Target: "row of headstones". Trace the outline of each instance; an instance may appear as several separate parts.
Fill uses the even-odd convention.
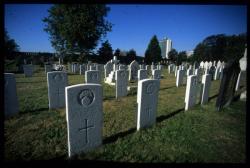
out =
[[[201,80],[201,75],[206,74],[206,72],[210,74],[211,74],[212,80],[215,80],[222,79],[223,73],[223,69],[224,67],[222,66],[214,68],[213,66],[209,68],[210,67],[203,69],[205,68],[198,68],[193,71],[192,66],[188,67],[190,68],[186,70],[184,70],[184,68],[180,66],[176,66],[175,68],[176,86],[178,87],[186,83],[186,80],[184,80],[185,75],[188,76],[193,75],[197,75],[198,77],[198,82],[202,81]],[[169,72],[171,72],[170,69]]]
[[[101,145],[102,143],[103,116],[103,104],[102,99],[103,93],[102,86],[99,84],[80,84],[76,85],[65,87],[66,109],[66,114],[68,137],[68,153],[69,157],[84,152],[84,153]],[[160,86],[159,80],[145,79],[138,82],[137,102],[138,106],[137,117],[137,130],[147,127],[151,126],[155,123],[156,119],[156,112],[158,96],[159,84]]]
[[[213,68],[222,67],[220,66],[224,67],[225,63],[224,60],[222,63],[221,61],[215,62],[217,61],[211,62],[213,61],[207,62],[209,61],[203,62],[204,61],[200,62],[200,63],[199,65],[196,61],[193,65],[193,70],[194,70],[200,67],[201,68],[205,69],[208,68],[215,67]],[[182,63],[181,68],[183,70],[187,70],[190,65],[189,63]],[[176,65],[174,64],[170,64],[168,67],[169,73],[171,73],[176,67]]]
[[[60,108],[65,107],[64,90],[64,88],[68,86],[68,80],[67,73],[65,72],[56,71],[54,72],[49,72],[47,73],[47,77],[49,104],[49,108],[51,109],[56,108]],[[128,78],[128,74],[126,70],[118,70],[117,69],[115,78],[116,80],[116,98],[117,98],[128,95],[127,94]],[[101,84],[101,72],[96,70],[91,70],[89,71],[85,71],[85,83]],[[147,70],[139,70],[138,73],[138,80],[142,80],[147,78]],[[160,79],[161,75],[161,74],[160,70],[155,69],[152,73],[153,75],[153,79]]]
[[[67,74],[64,72],[48,72],[48,78],[52,77],[55,80],[61,83],[64,81],[64,87],[62,87],[65,94],[66,106],[66,114],[68,137],[68,153],[70,157],[81,152],[86,152],[99,146],[102,144],[103,111],[102,103],[103,97],[102,85],[90,83],[84,84],[80,84],[71,86],[67,86]],[[137,113],[137,130],[151,126],[156,122],[156,116],[158,97],[158,93],[160,85],[159,80],[151,79],[145,79],[138,82],[137,99],[138,108]],[[185,110],[187,110],[196,103],[197,79],[197,75],[188,76],[185,100]],[[9,88],[5,88],[7,99],[5,96],[5,102],[11,102],[12,104],[4,107],[18,107],[12,103],[18,103],[16,98],[16,102],[12,100],[16,95],[16,90],[14,74],[5,74],[5,86]],[[210,83],[204,82],[203,88],[203,95],[205,91],[207,95],[208,94]],[[211,74],[203,75],[203,79],[211,82]],[[202,102],[206,102],[209,96],[204,96]],[[123,70],[118,70],[116,74],[118,75]],[[53,98],[58,101],[60,97]],[[60,92],[60,90],[56,90],[56,94]],[[65,74],[63,75],[57,75],[59,74]],[[62,98],[65,95],[61,95]]]
[[[103,113],[102,102],[102,86],[98,84],[82,84],[66,87],[65,91],[66,93],[66,112],[67,118],[68,138],[68,153],[69,157],[83,152],[85,153],[94,148],[101,146],[102,142]],[[158,93],[160,86],[159,80],[151,79],[143,79],[138,82],[137,99],[137,130],[140,130],[142,128],[146,128],[154,125],[156,121],[156,117],[158,98]],[[194,74],[188,77],[188,84],[186,89],[185,104],[185,110],[187,110],[195,104],[195,93],[194,91],[197,84],[197,78]],[[203,86],[205,87],[204,92],[208,92],[209,83]],[[125,72],[124,70],[117,70],[116,77],[120,73]],[[212,76],[208,74],[205,76],[205,80]],[[203,97],[203,102],[205,102],[206,97]]]
[[[68,64],[68,72],[73,73],[80,73],[80,75],[84,74],[86,72],[84,71],[93,70],[103,71],[104,68],[102,64],[93,63],[83,64],[74,63],[72,64]]]
[[[58,71],[66,71],[66,67],[64,65],[54,64],[45,64],[44,66],[45,70],[45,74],[47,74],[47,72]]]

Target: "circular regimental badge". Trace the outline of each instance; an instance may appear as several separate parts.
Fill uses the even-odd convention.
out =
[[[154,84],[153,83],[149,83],[147,87],[146,88],[146,93],[148,94],[152,94],[154,92],[155,88]]]
[[[124,77],[126,76],[124,71],[123,70],[120,74],[122,78],[126,78]]]
[[[63,80],[63,75],[61,74],[55,74],[57,75],[53,75],[55,76],[53,77],[55,81],[60,82]]]
[[[90,103],[92,103],[94,99],[94,95],[92,91],[89,89],[85,89],[83,90],[79,93],[78,100],[80,105],[88,106],[92,104]]]

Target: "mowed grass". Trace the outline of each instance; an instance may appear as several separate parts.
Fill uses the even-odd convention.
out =
[[[165,67],[163,71],[164,78],[161,80],[158,100],[157,117],[157,122],[152,128],[144,129],[136,132],[136,123],[137,109],[136,98],[137,94],[135,89],[130,91],[127,97],[115,100],[115,87],[102,83],[103,89],[103,110],[104,114],[103,133],[103,145],[100,147],[85,154],[81,154],[73,159],[128,162],[141,162],[145,163],[152,162],[215,162],[240,163],[245,162],[246,158],[246,103],[241,101],[234,102],[228,107],[219,112],[215,109],[216,96],[219,90],[220,81],[212,81],[210,92],[210,99],[208,104],[202,106],[198,104],[189,111],[184,111],[185,85],[178,88],[174,85],[176,80],[173,73],[169,75]],[[33,77],[29,78],[25,78],[23,74],[16,74],[17,90],[20,113],[4,121],[4,154],[5,160],[37,160],[60,159],[68,159],[67,136],[67,127],[65,109],[49,110],[48,105],[47,81],[44,69],[39,67]],[[68,74],[69,85],[79,84],[85,82],[83,75]],[[241,93],[242,89],[237,94]]]

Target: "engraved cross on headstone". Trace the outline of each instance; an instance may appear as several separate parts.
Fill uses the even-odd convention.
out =
[[[64,96],[63,95],[63,94],[64,93],[60,92],[60,88],[57,88],[56,93],[57,97],[56,95],[57,99],[56,97],[57,103],[58,104],[60,105],[60,101],[59,98],[60,100],[60,95]],[[62,98],[63,98],[63,97],[62,96]]]
[[[85,140],[86,144],[89,143],[88,134],[88,130],[95,127],[92,125],[93,126],[89,125],[88,124],[88,119],[84,119],[85,123],[84,121],[85,124],[83,128],[80,128],[77,130],[81,131],[85,131]]]
[[[148,107],[146,109],[147,117],[147,121],[150,122],[151,118],[150,117],[152,114],[152,108]]]

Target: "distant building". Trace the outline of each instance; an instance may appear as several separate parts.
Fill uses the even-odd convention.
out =
[[[188,51],[186,51],[187,58],[191,57],[193,55],[194,51],[192,50]]]
[[[167,58],[168,60],[168,54],[172,49],[172,42],[169,38],[165,37],[164,39],[159,41],[159,46],[160,44],[162,58]]]

